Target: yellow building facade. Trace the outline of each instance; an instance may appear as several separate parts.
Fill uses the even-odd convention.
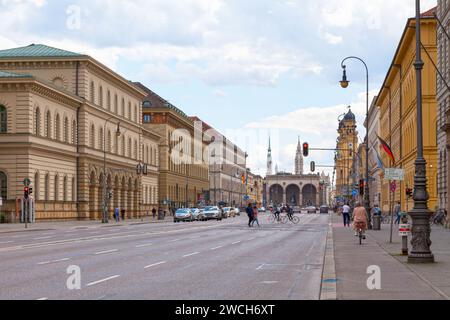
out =
[[[394,194],[390,190],[390,185],[381,172],[381,197],[380,206],[384,212],[388,212],[396,202],[401,202],[403,211],[410,211],[413,207],[413,199],[407,198],[406,193],[406,188],[414,188],[415,162],[417,155],[417,112],[415,56],[415,20],[411,18],[408,21],[396,52],[392,63],[380,92],[375,102],[380,109],[380,129],[379,136],[391,146],[395,159],[394,165],[383,150],[379,151],[386,168],[394,167],[405,169],[405,181],[396,183],[398,188]],[[426,50],[422,49],[422,59],[425,63],[423,71],[423,122],[424,156],[427,162],[427,170],[428,190],[430,197],[428,205],[431,210],[435,209],[438,198],[437,181],[438,167],[437,132],[436,72],[431,59],[437,63],[436,22],[432,10],[422,14],[421,25],[422,29],[421,34],[423,44]]]

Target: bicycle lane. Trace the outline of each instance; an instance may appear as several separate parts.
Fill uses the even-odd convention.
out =
[[[367,240],[363,241],[363,245],[359,245],[359,239],[354,236],[354,232],[352,228],[344,227],[340,217],[333,213],[332,217],[334,248],[337,282],[337,300],[399,300],[403,299],[414,300],[436,300],[445,299],[445,297],[426,281],[425,281],[406,265],[397,259],[382,247],[377,240],[381,234],[380,231],[367,231]],[[380,289],[369,287],[373,282],[368,280],[374,273],[368,273],[368,269],[374,269],[380,269]]]

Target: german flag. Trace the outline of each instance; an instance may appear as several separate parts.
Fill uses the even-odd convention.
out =
[[[380,142],[382,148],[390,159],[392,160],[393,165],[395,165],[395,158],[391,148],[381,137],[377,136]]]

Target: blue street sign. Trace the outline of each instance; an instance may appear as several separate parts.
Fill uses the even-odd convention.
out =
[[[352,193],[352,194],[355,198],[358,194],[360,192],[357,190],[353,190]]]

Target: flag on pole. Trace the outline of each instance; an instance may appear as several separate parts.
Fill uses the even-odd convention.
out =
[[[375,151],[376,161],[379,168],[380,169],[384,171],[385,169],[385,167],[380,155],[378,151],[378,149],[377,151],[375,147],[374,149]]]
[[[395,166],[395,158],[394,156],[391,148],[381,137],[377,136],[380,142],[382,148],[388,156],[392,161]]]

